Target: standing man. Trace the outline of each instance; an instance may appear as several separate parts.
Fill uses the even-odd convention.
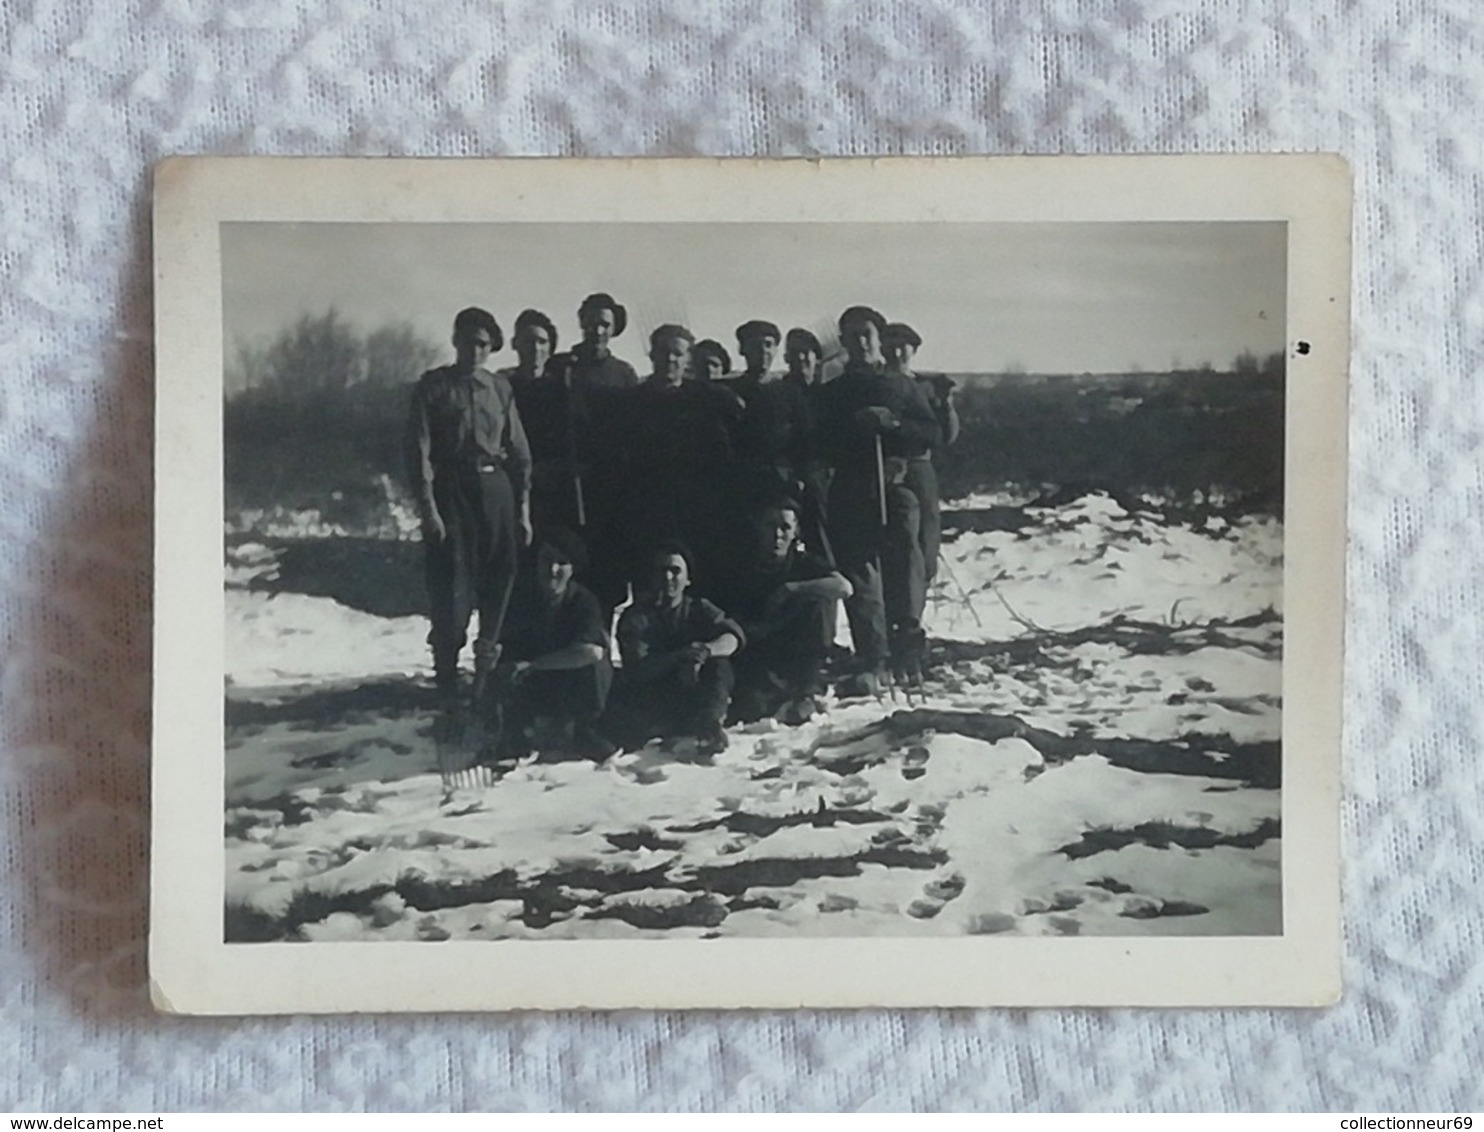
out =
[[[516,318],[511,340],[517,356],[517,365],[496,373],[510,382],[532,455],[531,500],[532,521],[538,527],[555,524],[575,529],[578,524],[576,489],[571,450],[567,390],[551,366],[558,342],[557,330],[550,318],[541,311],[526,308]]]
[[[691,561],[688,552],[678,542],[662,542],[654,549],[651,562],[652,580],[644,595],[620,615],[617,632],[622,667],[614,687],[613,705],[604,729],[628,749],[636,748],[654,737],[695,737],[704,756],[721,752],[729,744],[723,727],[735,678],[729,659],[744,644],[743,630],[710,601],[690,594]]]
[[[753,517],[754,546],[736,566],[720,596],[721,603],[746,634],[747,647],[735,656],[736,688],[732,714],[743,723],[771,715],[792,726],[806,721],[822,708],[818,698],[824,687],[824,665],[834,638],[839,602],[852,594],[850,582],[823,559],[798,546],[801,505],[789,497],[763,506]]]
[[[611,341],[622,335],[627,327],[627,309],[606,292],[588,294],[576,311],[583,339],[570,351],[553,359],[552,374],[566,390],[567,449],[572,464],[577,525],[583,529],[595,564],[588,581],[609,612],[625,598],[625,582],[620,564],[624,539],[619,511],[621,504],[623,434],[619,421],[624,395],[640,383],[633,367],[611,353]]]
[[[939,426],[939,440],[930,452],[914,456],[907,460],[904,482],[918,498],[921,513],[920,536],[927,585],[931,585],[938,570],[942,531],[940,486],[935,461],[940,460],[942,451],[956,440],[959,432],[959,420],[951,399],[952,381],[945,374],[917,374],[913,368],[913,360],[923,341],[915,330],[906,323],[890,323],[884,331],[882,344],[888,373],[901,376],[916,383],[933,410]]]
[[[791,497],[802,488],[799,478],[809,457],[812,426],[807,394],[795,384],[783,381],[771,369],[781,337],[776,324],[754,319],[736,328],[739,350],[746,362],[743,373],[731,384],[743,402],[743,412],[735,433],[741,496],[745,514],[751,515],[758,506],[786,495]]]
[[[458,664],[472,610],[478,609],[479,627],[475,645],[476,673],[488,674],[498,659],[502,624],[516,572],[519,546],[530,540],[529,494],[531,455],[509,382],[483,368],[492,351],[503,345],[503,335],[493,316],[480,308],[466,308],[454,318],[455,363],[423,373],[413,393],[406,441],[411,485],[421,521],[430,605],[430,634],[436,686],[446,699],[456,697],[459,687]]]
[[[640,387],[625,395],[621,425],[625,435],[624,528],[630,550],[626,563],[631,580],[637,583],[650,572],[647,557],[656,543],[669,538],[695,549],[689,572],[707,585],[715,580],[719,563],[726,558],[727,502],[725,491],[732,462],[730,423],[740,404],[724,384],[689,378],[693,338],[688,328],[667,323],[653,330],[650,346],[651,374]]]
[[[805,396],[811,420],[811,439],[808,455],[798,473],[802,486],[801,535],[806,546],[814,553],[833,564],[835,559],[828,535],[827,501],[833,470],[821,451],[813,430],[818,425],[821,393],[825,387],[822,377],[823,350],[817,336],[807,329],[795,327],[788,332],[785,341],[785,361],[787,368],[783,381],[801,391]]]
[[[828,502],[831,541],[839,567],[853,588],[846,607],[859,672],[844,690],[853,694],[875,694],[885,678],[888,661],[908,671],[919,665],[926,640],[920,623],[927,593],[920,535],[921,509],[916,495],[903,483],[906,461],[929,452],[940,436],[936,417],[916,383],[900,374],[883,372],[879,348],[886,320],[870,307],[854,306],[841,313],[838,326],[848,361],[842,374],[821,390],[817,438],[835,469]]]

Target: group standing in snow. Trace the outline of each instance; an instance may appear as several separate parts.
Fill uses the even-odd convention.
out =
[[[422,374],[413,393],[408,432],[409,473],[424,538],[435,684],[450,704],[461,698],[459,662],[476,611],[474,699],[500,713],[503,755],[534,749],[598,757],[660,737],[693,736],[705,753],[726,747],[725,723],[772,716],[793,725],[820,710],[840,603],[845,607],[854,652],[840,685],[840,694],[876,694],[892,677],[920,670],[925,644],[921,615],[937,564],[941,526],[934,456],[958,434],[949,379],[913,371],[918,333],[866,306],[850,306],[837,320],[845,366],[834,379],[823,381],[824,350],[812,332],[751,319],[734,332],[743,369],[736,376],[726,347],[674,323],[658,326],[649,338],[650,374],[643,379],[609,349],[628,324],[623,304],[600,292],[578,307],[582,341],[560,353],[556,326],[545,313],[525,309],[514,322],[515,367],[491,371],[485,363],[505,342],[495,317],[476,307],[459,312],[453,324],[454,363]],[[610,668],[609,633],[616,612],[619,670]],[[772,368],[781,344],[788,371]]]

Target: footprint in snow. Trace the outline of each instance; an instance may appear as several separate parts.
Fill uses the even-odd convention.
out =
[[[830,893],[826,895],[818,902],[818,910],[823,913],[831,913],[854,910],[859,907],[859,902],[855,898],[843,895]]]
[[[1016,917],[1007,913],[999,912],[989,912],[974,916],[966,923],[966,929],[969,934],[997,934],[1012,930],[1016,925]]]
[[[928,883],[923,889],[924,895],[933,899],[945,902],[955,899],[962,893],[966,885],[965,877],[958,873],[953,873]]]
[[[433,916],[427,916],[418,922],[416,932],[419,939],[423,941],[434,942],[445,941],[451,939],[451,933],[439,926]]]

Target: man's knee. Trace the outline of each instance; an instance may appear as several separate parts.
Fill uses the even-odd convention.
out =
[[[830,644],[833,640],[838,618],[838,599],[797,594],[792,596],[793,604],[790,620],[790,642],[795,650],[810,653],[817,651],[822,655],[827,652]]]

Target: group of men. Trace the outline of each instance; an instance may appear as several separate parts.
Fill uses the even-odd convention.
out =
[[[659,325],[649,336],[650,375],[643,379],[610,349],[628,323],[624,306],[601,292],[587,297],[577,311],[582,341],[559,353],[557,328],[543,312],[525,309],[514,322],[516,366],[491,373],[485,363],[505,342],[495,317],[476,307],[459,312],[453,324],[455,362],[423,374],[414,390],[408,433],[410,475],[425,545],[435,683],[451,702],[460,698],[459,657],[476,610],[475,699],[499,712],[503,747],[600,756],[659,737],[693,736],[704,753],[726,747],[725,722],[770,716],[796,724],[819,710],[840,601],[845,605],[854,656],[841,693],[873,694],[896,673],[920,667],[925,641],[921,618],[940,549],[939,497],[933,455],[958,435],[950,381],[912,370],[919,335],[866,306],[849,307],[837,320],[845,367],[825,382],[822,345],[812,332],[753,319],[735,330],[744,369],[734,377],[727,349],[676,324]],[[609,629],[616,611],[619,671],[610,666]],[[785,348],[786,374],[772,370],[779,345]]]

